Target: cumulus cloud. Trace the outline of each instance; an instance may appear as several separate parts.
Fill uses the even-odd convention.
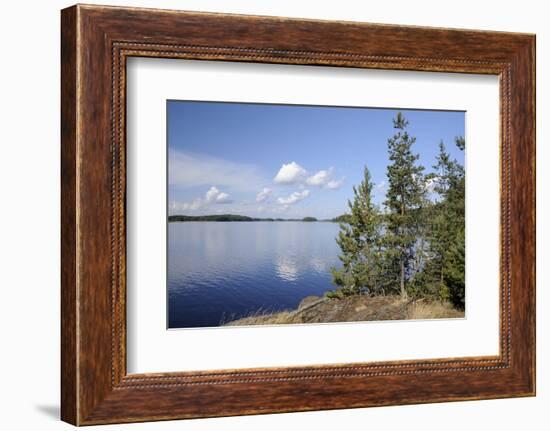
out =
[[[335,189],[339,189],[343,184],[345,180],[346,179],[342,178],[338,180],[331,180],[326,183],[326,188],[334,190]]]
[[[300,192],[295,192],[290,195],[291,196],[285,197],[281,197],[277,199],[278,203],[282,205],[286,205],[286,206],[294,204],[306,198],[309,194],[309,190],[304,190]]]
[[[334,178],[334,168],[332,167],[325,170],[320,170],[312,175],[304,168],[294,161],[287,164],[283,164],[274,179],[274,182],[278,184],[298,184],[303,190],[306,185],[322,188],[331,189],[338,189],[343,185],[345,178],[343,177],[339,179]]]
[[[307,171],[293,160],[292,162],[287,164],[283,164],[277,174],[274,178],[274,182],[280,184],[294,184],[302,182],[306,179]]]
[[[221,193],[220,193],[216,199],[216,203],[231,203],[234,201],[230,198],[229,194],[223,192]]]
[[[266,200],[270,195],[272,192],[272,190],[266,187],[264,187],[256,196],[256,202],[262,202]]]
[[[327,170],[321,170],[306,179],[306,183],[309,185],[314,186],[322,186],[326,184],[332,177],[333,173],[333,169],[332,167]]]
[[[205,202],[208,203],[217,203],[222,204],[226,203],[230,203],[234,202],[230,199],[229,193],[222,192],[217,188],[213,185],[206,193],[205,198]]]
[[[219,189],[215,188],[217,187],[212,186],[206,193],[205,198],[206,202],[210,203],[213,202],[220,193]]]
[[[175,201],[170,204],[170,208],[172,212],[177,211],[195,211],[201,209],[210,205],[211,204],[228,204],[233,203],[233,201],[228,193],[222,192],[215,186],[211,186],[209,190],[205,194],[204,198],[197,198],[190,202],[175,202]]]
[[[330,167],[329,169],[325,170],[321,170],[310,176],[306,180],[306,184],[312,186],[316,186],[321,188],[336,189],[340,188],[343,184],[345,179],[343,177],[339,179],[334,179],[334,168]]]

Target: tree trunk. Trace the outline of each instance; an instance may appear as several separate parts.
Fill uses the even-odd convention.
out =
[[[440,285],[439,294],[440,299],[444,299],[442,297],[444,290],[444,272],[443,265],[442,265],[440,273],[440,277],[439,284]]]
[[[404,254],[403,256],[404,251],[402,247],[401,249],[400,270],[400,290],[402,299],[407,299],[407,294],[405,288],[405,265]],[[403,218],[405,214],[405,207],[403,199],[403,193],[402,191],[401,198],[401,223],[403,223]]]
[[[407,293],[405,289],[405,263],[403,259],[402,259],[400,263],[400,271],[401,269],[400,278],[400,290],[402,299],[407,299]]]

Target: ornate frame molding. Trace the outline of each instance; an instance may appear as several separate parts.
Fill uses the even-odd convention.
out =
[[[78,5],[62,11],[62,419],[74,424],[89,424],[382,405],[533,395],[535,370],[534,281],[535,228],[534,161],[534,35],[299,20]],[[336,66],[366,68],[493,74],[500,76],[501,134],[501,211],[500,354],[496,356],[300,367],[126,375],[125,277],[126,121],[126,59],[131,56]],[[309,35],[316,35],[319,42],[308,42]],[[305,391],[310,395],[306,401],[299,395]],[[250,397],[251,390],[263,396]],[[268,29],[258,36],[256,29]]]

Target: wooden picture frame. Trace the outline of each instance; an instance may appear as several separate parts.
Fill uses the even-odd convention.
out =
[[[61,41],[62,201],[62,232],[61,419],[75,425],[82,425],[406,404],[526,396],[535,395],[535,35],[233,15],[77,5],[62,11]],[[500,355],[492,357],[470,357],[298,367],[128,375],[126,371],[125,267],[125,109],[126,59],[131,56],[335,66],[361,68],[489,74],[500,76],[501,166]]]

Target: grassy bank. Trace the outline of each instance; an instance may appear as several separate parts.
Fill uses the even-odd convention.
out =
[[[297,309],[272,313],[261,311],[252,315],[225,323],[225,326],[261,325],[308,323],[350,322],[359,321],[408,320],[421,319],[458,318],[464,317],[464,311],[456,310],[449,302],[418,300],[420,301],[403,301],[399,296],[377,296],[373,297],[356,295],[347,297],[341,299],[311,296],[304,298]]]

